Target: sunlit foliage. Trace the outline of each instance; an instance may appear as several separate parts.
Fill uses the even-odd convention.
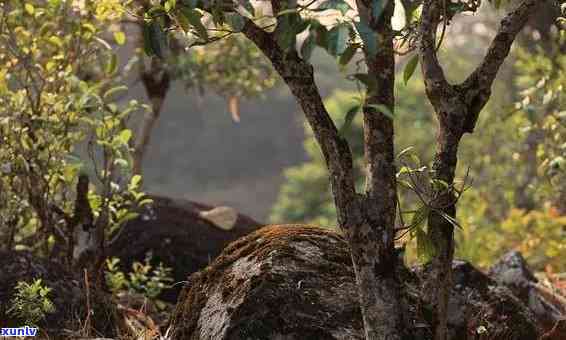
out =
[[[133,134],[125,125],[131,114],[143,107],[136,101],[122,102],[117,100],[128,88],[116,82],[117,58],[106,38],[105,26],[115,18],[115,7],[112,1],[89,2],[81,1],[13,1],[0,3],[0,138],[2,146],[0,153],[1,176],[0,181],[0,228],[4,246],[10,250],[13,246],[35,249],[40,246],[43,253],[58,255],[72,243],[74,230],[69,230],[73,216],[74,186],[79,172],[91,173],[93,185],[89,197],[95,218],[104,212],[107,228],[116,227],[129,217],[127,208],[140,202],[142,198],[134,179],[130,182],[130,140]],[[78,146],[83,146],[83,152],[79,152]]]

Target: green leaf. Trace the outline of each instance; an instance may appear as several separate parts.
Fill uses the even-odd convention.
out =
[[[198,36],[205,41],[208,41],[208,32],[205,26],[202,24],[201,19],[203,15],[196,9],[189,9],[185,7],[181,7],[180,15],[184,16],[187,20],[196,30]]]
[[[324,2],[319,6],[315,9],[315,11],[319,11],[331,9],[340,11],[341,14],[344,15],[351,9],[350,5],[343,0],[329,0]]]
[[[24,7],[26,12],[30,15],[33,15],[35,12],[35,7],[30,3],[25,3]]]
[[[304,41],[301,47],[301,56],[304,60],[308,61],[309,60],[316,45],[315,42],[316,38],[313,34],[309,34],[309,35]]]
[[[147,15],[150,17],[148,18],[154,19],[168,15],[163,6],[157,5],[148,10]]]
[[[212,9],[212,13],[213,22],[218,26],[220,26],[224,24],[225,20],[225,13],[222,8],[222,5],[223,1],[214,1],[214,5]]]
[[[127,91],[128,89],[128,87],[124,85],[118,85],[120,86],[116,86],[108,90],[103,94],[103,98],[106,99],[107,99],[116,94],[120,92]]]
[[[339,60],[339,64],[343,66],[347,65],[349,63],[356,53],[358,46],[351,44],[346,49],[340,56]]]
[[[166,12],[170,12],[171,10],[175,8],[176,4],[176,0],[166,0],[164,4],[164,8]]]
[[[344,122],[342,126],[339,130],[339,135],[343,138],[344,138],[346,133],[348,132],[355,117],[357,115],[361,108],[361,104],[356,104],[348,110],[345,116]]]
[[[132,175],[129,186],[130,190],[132,190],[138,188],[142,178],[141,175],[137,174],[133,176]]]
[[[181,13],[180,13],[176,16],[177,22],[178,24],[185,33],[188,33],[190,30],[190,24],[186,16]]]
[[[354,78],[361,82],[366,86],[368,94],[369,93],[374,93],[377,89],[377,83],[375,78],[366,73],[357,73],[352,75]]]
[[[278,44],[281,48],[285,50],[294,49],[296,42],[296,35],[300,33],[306,29],[311,23],[310,21],[306,21],[302,19],[295,9],[291,11],[282,11],[286,13],[278,16],[278,22],[275,30],[275,34],[276,40]]]
[[[132,131],[129,129],[123,129],[118,135],[114,137],[114,142],[115,142],[122,145],[127,145],[132,136]]]
[[[392,111],[386,106],[382,104],[367,104],[366,107],[375,109],[376,110],[389,118],[393,120],[394,119],[394,115]]]
[[[250,0],[244,0],[239,2],[244,8],[251,16],[252,18],[255,14],[255,10]]]
[[[344,24],[339,24],[331,29],[328,33],[327,38],[327,50],[329,54],[336,56],[343,54],[347,46],[347,42],[349,38],[349,29],[348,25]]]
[[[118,32],[114,32],[114,38],[117,44],[120,45],[124,45],[126,41],[126,37],[125,33],[121,31],[116,31]]]
[[[57,36],[53,35],[47,40],[54,45],[59,48],[63,48],[63,43],[62,39]]]
[[[404,81],[404,83],[406,86],[408,82],[413,75],[419,62],[419,60],[418,55],[415,55],[408,61],[404,69],[403,77]]]
[[[425,205],[421,205],[416,211],[413,215],[411,221],[410,228],[417,228],[422,229],[421,227],[424,225],[428,218],[429,212],[430,212],[427,206]]]
[[[228,13],[226,16],[226,20],[228,25],[235,31],[237,32],[241,32],[245,24],[244,18],[239,14],[237,13]]]
[[[436,249],[432,240],[429,234],[425,232],[422,228],[416,228],[417,250],[417,255],[421,262],[425,263],[430,261],[434,257],[436,253]]]
[[[143,34],[144,38],[144,50],[149,57],[154,55],[158,57],[163,58],[165,55],[167,47],[167,37],[163,31],[160,24],[156,20],[148,21],[144,22]]]
[[[359,34],[361,39],[363,42],[365,51],[370,57],[374,57],[377,53],[378,46],[377,45],[377,36],[375,32],[365,23],[363,21],[359,21],[354,23],[355,27]]]
[[[314,35],[315,37],[315,41],[318,46],[324,49],[326,49],[328,31],[324,25],[320,24],[321,23],[315,20],[310,20],[310,34]]]
[[[106,74],[111,75],[115,74],[116,70],[117,72],[118,64],[118,58],[116,54],[112,54],[106,66]]]
[[[379,20],[389,0],[373,0],[371,5],[372,7],[372,15],[374,19],[375,20]]]
[[[292,30],[286,29],[277,29],[281,26],[279,24],[276,29],[275,34],[276,40],[280,48],[286,51],[295,47],[296,39],[296,35]]]
[[[552,159],[549,164],[549,167],[553,169],[559,169],[566,163],[566,159],[564,157],[560,156],[559,156]]]

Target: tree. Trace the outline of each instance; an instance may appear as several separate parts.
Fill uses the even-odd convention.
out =
[[[304,149],[309,158],[308,162],[285,169],[285,181],[281,188],[277,201],[273,207],[270,219],[271,223],[289,222],[296,223],[306,223],[333,227],[337,225],[336,209],[333,204],[325,163],[317,143],[309,126],[305,123],[305,134]],[[421,78],[416,76],[405,85],[399,80],[396,85],[396,110],[394,123],[397,133],[395,137],[395,148],[400,151],[410,147],[413,155],[417,156],[426,164],[432,157],[433,153],[429,146],[434,143],[434,139],[429,132],[434,126],[430,106],[424,97],[424,87]],[[356,116],[343,135],[349,142],[353,157],[353,164],[357,190],[363,190],[363,186],[365,161],[362,135],[363,121],[362,117]],[[336,122],[344,124],[347,112],[359,104],[359,92],[354,91],[336,90],[323,101],[332,118]],[[400,187],[399,199],[403,206],[404,210],[412,210],[419,207],[416,203],[409,209],[410,196]]]
[[[457,160],[458,145],[464,133],[473,133],[479,114],[490,98],[492,84],[516,37],[526,23],[529,17],[542,2],[538,1],[524,1],[504,18],[498,31],[491,44],[485,57],[465,81],[460,84],[454,85],[448,83],[436,54],[437,49],[436,36],[437,27],[442,21],[446,24],[451,19],[447,15],[446,2],[443,6],[439,1],[425,0],[423,4],[423,10],[420,28],[421,39],[419,49],[419,56],[428,98],[433,105],[439,124],[437,151],[433,165],[434,177],[449,187],[453,185]],[[441,190],[438,201],[438,211],[432,211],[429,217],[429,231],[432,241],[436,246],[437,254],[432,262],[433,271],[427,286],[430,299],[436,307],[438,322],[435,332],[436,339],[446,339],[446,318],[451,277],[451,268],[454,251],[453,232],[454,226],[450,219],[456,217],[455,199],[453,190]],[[470,10],[476,10],[478,3],[472,3]]]
[[[119,20],[126,32],[134,30],[138,36],[130,39],[136,42],[134,51],[125,69],[129,71],[137,70],[136,78],[142,83],[152,109],[147,111],[140,125],[133,143],[133,174],[142,174],[143,160],[150,142],[152,131],[161,114],[163,105],[171,86],[176,82],[181,83],[187,91],[194,90],[201,92],[208,90],[225,97],[228,103],[228,108],[235,122],[240,121],[239,102],[241,98],[260,97],[262,92],[274,86],[276,82],[275,74],[264,57],[251,42],[238,36],[229,36],[204,46],[195,41],[180,39],[180,35],[168,35],[168,39],[171,47],[162,56],[158,45],[148,50],[150,55],[158,53],[164,58],[152,58],[144,54],[144,41],[149,37],[148,33],[152,26],[144,26],[143,13],[152,7],[148,0],[136,0],[133,15],[125,15]],[[189,19],[194,23],[200,18],[200,13],[193,11],[187,11],[187,21],[182,21],[182,30],[190,30]],[[120,30],[113,33],[117,43],[123,45],[128,35]],[[199,33],[209,35],[199,25]],[[188,53],[184,52],[189,46],[193,47]],[[125,13],[125,9],[121,3],[121,13]],[[151,46],[150,41],[146,45]]]
[[[391,22],[395,5],[394,1],[357,1],[356,21],[343,15],[329,31],[319,17],[308,15],[313,12],[333,8],[346,15],[350,7],[347,3],[338,1],[302,4],[291,1],[270,1],[272,17],[253,20],[255,10],[249,3],[239,6],[222,2],[177,2],[168,0],[161,6],[149,11],[148,25],[158,28],[149,41],[162,41],[163,30],[190,18],[183,11],[187,8],[210,14],[217,28],[223,28],[225,21],[256,44],[285,82],[301,107],[322,150],[328,169],[339,225],[349,243],[358,286],[366,339],[400,339],[404,332],[400,299],[400,287],[396,273],[396,259],[394,241],[396,235],[397,191],[393,136],[395,65],[394,41],[398,32],[392,29]],[[453,250],[453,227],[455,216],[456,190],[453,184],[459,143],[463,133],[472,133],[479,114],[490,97],[492,83],[516,36],[539,4],[544,1],[525,0],[505,18],[485,58],[464,83],[457,85],[448,84],[437,58],[437,29],[441,24],[448,25],[459,12],[477,10],[478,1],[456,3],[434,0],[423,0],[421,16],[413,2],[403,2],[408,17],[415,18],[407,23],[407,27],[419,27],[402,36],[411,44],[418,40],[418,54],[428,97],[434,107],[439,124],[437,152],[432,170],[435,188],[434,201],[427,202],[429,235],[435,246],[435,255],[432,261],[432,274],[428,282],[429,293],[426,298],[436,307],[435,336],[438,340],[446,339],[446,314]],[[347,141],[336,127],[323,102],[315,82],[313,68],[308,60],[309,52],[316,43],[346,63],[357,49],[363,50],[367,72],[354,76],[367,86],[366,95],[361,99],[359,108],[363,113],[364,153],[367,165],[365,193],[357,193],[352,154]],[[298,52],[296,48],[296,35],[308,29],[309,35]],[[160,49],[161,45],[152,42],[151,47]],[[202,24],[195,23],[197,32]]]
[[[125,127],[128,117],[143,107],[136,101],[117,103],[116,96],[127,88],[116,79],[116,57],[104,37],[103,26],[114,19],[112,1],[82,4],[59,1],[14,1],[2,2],[0,9],[0,123],[0,162],[2,169],[0,180],[0,230],[6,249],[23,248],[57,259],[69,266],[84,267],[96,276],[104,258],[104,250],[112,234],[125,221],[135,215],[131,210],[146,202],[138,189],[140,177],[131,176],[130,168],[129,141],[133,133]],[[81,155],[78,150],[82,144],[87,150]]]

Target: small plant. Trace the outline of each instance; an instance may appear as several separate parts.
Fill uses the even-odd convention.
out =
[[[44,286],[41,279],[35,279],[31,284],[24,281],[19,281],[15,287],[16,292],[11,302],[11,307],[7,310],[8,314],[27,323],[25,324],[36,326],[37,323],[43,319],[49,314],[55,312],[55,306],[49,298],[48,296],[51,290],[51,288]]]
[[[148,253],[143,263],[135,262],[132,265],[132,271],[126,276],[123,272],[119,270],[119,264],[120,260],[117,258],[111,258],[107,260],[107,264],[106,281],[109,288],[113,294],[119,294],[125,291],[129,293],[134,293],[141,294],[151,300],[155,300],[164,289],[169,287],[169,283],[173,282],[171,275],[172,269],[163,265],[161,262],[156,266],[151,266],[151,253]]]

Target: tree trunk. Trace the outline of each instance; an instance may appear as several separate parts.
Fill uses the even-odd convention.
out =
[[[451,268],[454,252],[454,227],[449,220],[437,211],[432,211],[428,218],[428,230],[429,236],[435,246],[435,255],[431,262],[431,268],[429,279],[425,281],[424,291],[427,295],[426,299],[436,308],[434,324],[436,340],[447,338],[447,311],[450,292],[452,285],[452,273]],[[433,179],[452,185],[454,180],[457,161],[457,153],[460,136],[450,134],[441,123],[438,141],[438,149],[433,164]],[[453,191],[442,187],[438,189],[439,193],[438,200],[432,203],[439,211],[454,219],[456,218],[455,197]]]
[[[457,162],[457,153],[460,140],[464,133],[473,133],[480,112],[490,98],[492,85],[503,62],[509,53],[512,44],[515,38],[525,25],[530,17],[545,1],[537,0],[525,0],[504,18],[484,58],[478,66],[463,83],[456,85],[449,84],[437,57],[437,48],[436,33],[438,25],[442,20],[443,0],[424,0],[423,11],[419,31],[421,38],[419,49],[419,54],[427,95],[434,108],[439,124],[437,151],[433,167],[433,178],[442,181],[449,189],[439,188],[437,199],[433,204],[436,209],[429,216],[429,234],[435,246],[436,253],[432,261],[430,275],[425,284],[426,297],[435,305],[435,340],[446,340],[447,310],[448,298],[452,283],[451,278],[451,266],[454,248],[453,226],[447,218],[455,219],[456,213],[453,186]]]
[[[151,62],[151,66],[149,71],[143,70],[140,76],[148,97],[151,103],[151,110],[146,113],[137,134],[133,155],[133,174],[142,174],[142,167],[145,154],[151,138],[151,134],[161,112],[163,103],[166,97],[170,84],[170,77],[168,72],[160,60],[153,58]]]
[[[371,285],[380,284],[381,294],[374,298],[362,296],[362,308],[367,304],[378,304],[383,315],[371,314],[371,308],[367,308],[363,315],[365,330],[367,339],[401,339],[402,322],[400,302],[400,285],[397,278],[395,265],[397,261],[394,249],[397,192],[394,147],[394,132],[393,119],[385,114],[369,107],[364,107],[364,151],[367,164],[366,191],[363,204],[363,214],[370,233],[361,228],[355,232],[378,237],[370,242],[358,236],[351,238],[351,248],[355,244],[366,243],[377,253],[376,262],[364,268],[370,269],[367,280]],[[377,104],[385,106],[393,114],[395,103],[394,93],[395,79],[395,58],[393,46],[393,33],[391,23],[395,2],[390,0],[379,18],[370,17],[370,27],[376,32],[379,46],[377,54],[373,56],[366,52],[365,57],[369,75],[376,80],[376,90],[369,94],[367,104]],[[358,10],[363,5],[370,9],[373,3],[362,4],[358,1]],[[357,283],[363,285],[365,280]],[[358,266],[354,266],[359,274]],[[385,320],[389,324],[382,324]]]
[[[300,58],[295,51],[285,52],[280,49],[272,34],[262,30],[251,21],[247,21],[243,31],[246,36],[255,43],[270,60],[276,70],[285,81],[304,112],[324,155],[328,170],[340,227],[344,232],[350,247],[360,299],[366,339],[401,339],[402,330],[399,322],[400,316],[398,296],[398,286],[395,280],[395,259],[391,231],[394,227],[391,220],[395,215],[395,200],[385,203],[376,201],[378,194],[376,189],[381,177],[376,177],[369,181],[369,195],[359,195],[355,190],[351,151],[346,140],[340,136],[322,101],[314,80],[312,66]],[[387,157],[379,154],[376,137],[382,134],[383,138],[392,136],[392,130],[388,124],[383,131],[376,131],[368,134],[368,138],[373,140],[372,147],[376,157],[371,162],[380,161],[373,169],[378,170],[387,161]],[[382,115],[373,111],[371,120],[372,125],[382,121]],[[390,173],[379,174],[385,177],[386,188],[392,188]],[[392,148],[386,147],[384,151],[392,152]],[[386,195],[392,194],[391,189]]]

